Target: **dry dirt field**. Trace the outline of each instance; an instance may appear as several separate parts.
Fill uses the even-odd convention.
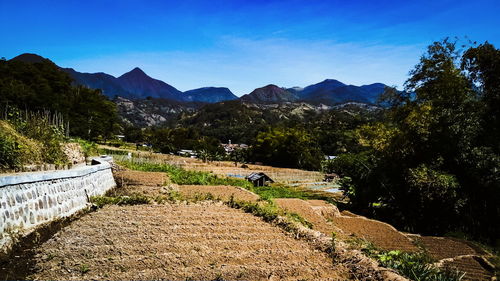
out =
[[[345,265],[335,263],[327,254],[314,249],[306,242],[294,239],[291,234],[269,224],[254,216],[226,206],[221,203],[200,202],[195,204],[173,203],[155,205],[107,206],[76,220],[30,252],[30,260],[12,260],[15,266],[2,268],[10,270],[9,275],[0,274],[0,277],[46,279],[136,279],[211,280],[215,279],[244,280],[346,280],[351,277]],[[418,249],[412,241],[423,247],[444,266],[467,272],[465,280],[490,280],[493,275],[481,257],[485,253],[459,240],[436,237],[421,237],[417,235],[404,235],[388,224],[358,216],[346,211],[340,212],[332,205],[322,200],[275,199],[278,206],[291,212],[297,213],[313,224],[313,228],[329,236],[334,231],[344,237],[352,235],[368,240],[380,248],[390,250],[414,251]],[[208,193],[225,200],[233,196],[238,200],[257,201],[259,196],[248,191],[230,186],[165,186],[169,181],[166,173],[152,173],[126,170],[114,172],[119,187],[112,192],[116,195],[142,194],[153,197],[167,193],[172,188],[186,197],[192,197],[197,194]]]
[[[34,258],[36,272],[27,277],[37,279],[68,279],[72,280],[89,279],[134,279],[213,280],[219,278],[230,280],[348,280],[349,276],[346,269],[340,265],[333,265],[332,258],[323,253],[313,249],[305,242],[295,239],[280,229],[272,226],[249,214],[215,203],[192,204],[143,205],[129,206],[107,206],[72,223],[40,246],[36,251]]]
[[[331,206],[328,208],[329,203],[319,200],[309,200],[312,202],[298,199],[276,199],[276,203],[281,207],[290,211],[297,213],[313,224],[314,228],[330,236],[333,231],[338,232],[339,228],[345,236],[353,235],[371,242],[381,249],[388,250],[399,250],[412,252],[418,249],[405,235],[399,232],[391,226],[387,224],[378,221],[367,219],[363,217],[354,217],[344,216],[333,210],[335,207]]]
[[[116,182],[119,187],[113,191],[114,195],[122,195],[139,194],[147,196],[157,196],[161,194],[165,194],[168,190],[166,189],[165,184],[168,180],[168,177],[166,173],[156,172],[147,172],[127,170],[125,171],[114,171],[114,177]]]
[[[459,239],[440,237],[421,236],[414,239],[424,247],[431,257],[437,260],[442,260],[443,265],[466,273],[464,280],[491,280],[493,274],[492,270],[482,257],[487,253],[480,249]]]

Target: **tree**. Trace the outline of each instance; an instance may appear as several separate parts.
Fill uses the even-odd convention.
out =
[[[364,152],[335,159],[332,166],[352,179],[346,183],[353,207],[375,213],[409,231],[417,231],[429,234],[442,234],[449,231],[461,231],[480,239],[491,242],[500,237],[500,227],[490,222],[500,220],[500,158],[498,152],[498,104],[500,88],[500,52],[491,45],[486,43],[477,47],[469,48],[464,54],[457,50],[456,43],[447,39],[431,44],[411,73],[405,84],[405,91],[386,90],[382,101],[389,105],[384,121],[361,126],[355,131],[359,144],[364,148]]]
[[[273,128],[268,131],[260,132],[257,136],[256,140],[251,149],[251,158],[255,161],[277,166],[316,170],[320,169],[320,163],[322,154],[314,140],[306,131],[292,128]]]

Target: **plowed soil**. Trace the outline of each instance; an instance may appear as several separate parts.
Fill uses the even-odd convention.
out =
[[[309,222],[313,224],[313,229],[321,232],[327,235],[331,235],[333,232],[337,232],[333,224],[329,223],[326,218],[314,211],[310,204],[307,201],[299,199],[286,199],[274,199],[275,203],[280,207],[290,212],[296,213],[298,214]]]
[[[227,201],[232,196],[237,200],[254,202],[258,200],[259,196],[253,193],[238,187],[232,186],[213,186],[191,185],[182,185],[178,187],[181,194],[187,197],[193,197],[197,194],[211,194],[217,198]]]
[[[438,260],[446,259],[443,264],[445,266],[449,268],[456,269],[462,272],[466,273],[464,280],[490,280],[495,275],[485,264],[480,262],[483,258],[479,257],[488,254],[480,249],[471,245],[466,242],[459,239],[442,237],[421,236],[416,238],[416,241],[422,245],[433,259]]]
[[[168,191],[165,185],[168,181],[168,177],[166,173],[156,172],[147,172],[128,170],[123,171],[118,171],[114,172],[114,177],[117,184],[117,188],[112,191],[112,195],[127,195],[138,194],[148,196],[157,196],[161,194],[165,194]]]
[[[416,239],[427,251],[431,257],[437,260],[448,258],[452,258],[457,256],[466,255],[472,255],[483,254],[482,252],[480,253],[464,242],[457,239],[441,237],[422,236]]]
[[[388,250],[398,250],[410,252],[417,251],[418,249],[406,236],[398,231],[393,227],[385,223],[379,221],[368,219],[364,217],[355,217],[342,216],[334,218],[333,222],[335,226],[341,229],[346,233],[354,234],[356,236],[371,242],[381,249]]]
[[[480,263],[480,259],[470,256],[463,256],[454,259],[448,262],[444,262],[444,267],[448,268],[452,270],[457,270],[466,274],[462,280],[479,281],[487,281],[492,280],[494,273],[488,270]]]
[[[296,199],[275,199],[275,201],[280,207],[300,215],[313,224],[313,228],[328,235],[339,229],[346,235],[353,235],[371,242],[381,249],[388,250],[417,251],[418,249],[411,241],[411,240],[391,226],[383,222],[372,220],[362,217],[351,217],[339,215],[334,211],[329,212],[325,211],[328,203],[320,200],[311,200],[312,202]],[[319,207],[323,207],[322,211],[314,210]]]
[[[216,203],[205,203],[201,204],[188,204],[120,206],[109,206],[87,215],[68,226],[37,248],[34,261],[37,271],[28,277],[38,279],[69,279],[73,280],[88,279],[128,279],[211,280],[215,279],[236,280],[347,280],[349,277],[346,269],[340,265],[333,266],[332,259],[324,253],[313,249],[305,242],[295,239],[278,228],[274,227],[251,215]]]
[[[166,173],[160,172],[146,172],[130,170],[125,170],[123,171],[116,171],[113,173],[116,181],[119,186],[124,185],[142,185],[159,186],[163,186],[167,182],[168,178]]]

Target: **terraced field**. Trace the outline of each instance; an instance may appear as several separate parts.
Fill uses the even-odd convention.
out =
[[[418,249],[405,235],[399,232],[391,226],[382,222],[368,219],[363,217],[354,217],[341,215],[335,207],[321,200],[312,200],[308,201],[297,199],[276,199],[276,203],[281,207],[288,210],[299,214],[312,223],[315,229],[329,235],[333,232],[346,236],[354,235],[367,240],[373,243],[380,248],[386,250],[399,250],[412,252]]]
[[[223,280],[350,280],[386,280],[369,262],[359,263],[343,250],[336,260],[304,240],[297,240],[293,235],[240,210],[230,208],[220,202],[206,201],[195,203],[169,203],[155,204],[148,204],[129,206],[110,205],[82,217],[61,230],[30,252],[29,258],[17,255],[9,265],[0,268],[0,279],[64,279],[69,280],[92,279],[115,279]],[[419,251],[418,245],[422,247],[444,267],[455,268],[466,273],[464,280],[491,280],[493,272],[484,261],[483,257],[486,253],[459,240],[403,234],[387,224],[356,215],[345,211],[341,212],[334,206],[322,200],[305,200],[289,198],[275,198],[275,203],[283,209],[300,215],[312,224],[313,228],[329,236],[335,231],[342,239],[354,236],[365,239],[386,250]],[[113,191],[113,195],[124,195],[139,194],[154,198],[174,190],[181,194],[184,199],[207,193],[226,201],[232,196],[237,200],[254,202],[259,200],[259,196],[241,188],[232,186],[171,185],[165,173],[142,172],[126,170],[114,172],[119,188]]]
[[[332,258],[324,253],[313,249],[306,243],[295,239],[278,228],[274,227],[251,215],[225,206],[219,203],[198,204],[139,205],[135,206],[108,206],[81,219],[74,222],[39,247],[34,258],[37,271],[28,277],[38,279],[134,279],[213,280],[219,278],[230,280],[349,280],[348,271],[341,265],[333,266]]]

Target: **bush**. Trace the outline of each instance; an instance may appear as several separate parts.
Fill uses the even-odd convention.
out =
[[[90,201],[98,207],[101,208],[106,205],[111,205],[109,204],[118,205],[135,205],[146,204],[150,203],[150,199],[148,197],[140,195],[134,195],[130,196],[113,196],[115,197],[107,196],[91,196]]]
[[[75,141],[79,144],[82,149],[83,153],[86,158],[90,156],[97,156],[99,153],[98,147],[96,143],[82,139],[76,139]]]
[[[0,121],[0,169],[17,169],[22,167],[23,165],[39,163],[42,161],[42,148],[40,144],[20,134],[6,121]]]
[[[406,253],[398,251],[391,251],[387,252],[383,252],[374,256],[382,266],[394,269],[402,275],[412,280],[431,281],[454,281],[461,280],[465,274],[458,272],[444,271],[431,265],[431,260],[425,253]]]

